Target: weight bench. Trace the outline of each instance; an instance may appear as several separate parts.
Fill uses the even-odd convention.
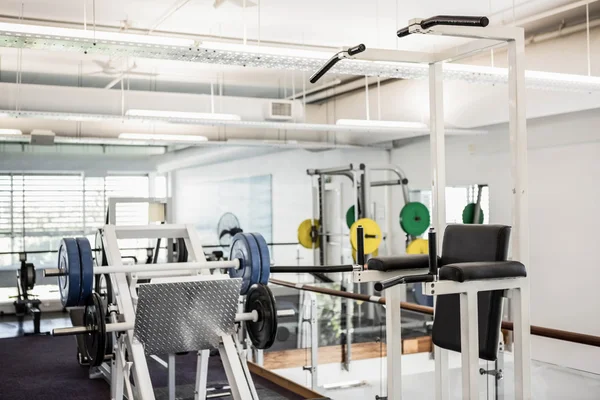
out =
[[[402,284],[422,282],[424,294],[436,297],[432,338],[434,345],[441,349],[462,352],[462,363],[463,399],[477,399],[479,394],[477,384],[479,373],[479,358],[495,362],[498,353],[503,304],[503,298],[512,290],[515,352],[515,393],[517,399],[529,398],[530,389],[529,298],[529,289],[525,266],[517,261],[507,261],[510,233],[510,227],[501,225],[449,225],[444,232],[442,257],[437,257],[435,233],[430,232],[429,243],[430,255],[407,255],[392,257],[377,257],[368,261],[368,270],[389,272],[393,271],[426,270],[426,274],[397,276],[375,284],[376,290],[389,292],[386,303],[388,312],[387,329],[388,335],[400,335],[399,297]],[[388,400],[401,399],[401,371],[400,358],[396,353],[402,353],[399,345],[392,350],[392,357],[388,357]],[[447,390],[447,366],[439,368],[442,364],[441,360],[436,360],[436,392],[445,398],[443,391]],[[442,352],[436,352],[439,358]]]

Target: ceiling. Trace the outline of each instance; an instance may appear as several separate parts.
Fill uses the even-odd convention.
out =
[[[397,0],[254,0],[258,5],[243,8],[228,0],[219,7],[213,7],[214,0],[2,0],[0,4],[0,20],[16,22],[22,17],[24,23],[51,25],[82,29],[86,14],[87,29],[112,30],[121,28],[130,32],[166,35],[189,35],[201,39],[208,37],[241,43],[245,38],[251,43],[286,45],[292,44],[302,47],[337,48],[341,46],[363,43],[371,47],[426,51],[438,50],[456,43],[457,39],[424,37],[417,35],[398,40],[395,35],[396,28],[407,25],[408,19],[442,14],[489,15],[492,24],[503,25],[567,3],[565,0],[471,0],[404,2]],[[308,78],[302,74],[283,71],[162,60],[115,58],[97,54],[92,55],[34,50],[23,50],[20,57],[18,49],[0,48],[0,82],[14,82],[18,70],[23,71],[22,84],[33,84],[93,87],[104,87],[126,70],[131,72],[128,82],[132,90],[141,90],[188,93],[210,93],[212,83],[216,94],[221,84],[225,96],[233,96],[282,98],[302,90]],[[540,24],[536,22],[530,26],[541,29]],[[327,79],[334,80],[337,76],[331,75]],[[113,89],[121,88],[119,83]]]

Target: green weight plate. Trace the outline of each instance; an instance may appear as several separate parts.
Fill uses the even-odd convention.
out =
[[[346,222],[349,229],[354,223],[356,219],[355,218],[355,206],[353,205],[347,210],[346,215]]]
[[[468,203],[463,210],[462,216],[462,220],[464,224],[472,224],[473,222],[476,204],[474,203]],[[484,215],[483,210],[480,209],[479,218],[478,224],[482,224],[484,220]]]
[[[429,211],[423,203],[417,202],[408,202],[402,209],[400,213],[400,224],[403,231],[412,236],[419,236],[425,232],[430,225],[430,218]]]

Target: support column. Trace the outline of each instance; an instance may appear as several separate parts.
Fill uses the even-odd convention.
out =
[[[511,161],[513,204],[511,243],[512,247],[512,259],[522,262],[526,267],[530,269],[529,241],[528,188],[527,136],[525,106],[524,37],[520,36],[515,40],[508,43],[508,50],[509,122]],[[509,316],[515,323],[514,336],[515,370],[515,398],[520,399],[531,399],[531,370],[529,288],[528,280],[520,290],[513,290],[513,296],[509,301],[510,307]]]
[[[479,400],[478,384],[479,372],[479,353],[478,330],[478,315],[477,292],[460,293],[460,318],[461,340],[462,380],[462,399],[467,400]]]
[[[445,170],[445,129],[443,99],[443,77],[442,64],[437,63],[429,65],[429,90],[430,112],[430,151],[432,178],[432,226],[436,229],[438,242],[436,248],[441,249],[442,239],[446,224],[445,205],[445,189],[446,185]],[[448,400],[448,371],[449,367],[447,350],[434,346],[436,385],[436,400]]]
[[[402,373],[401,364],[402,352],[401,329],[401,311],[400,306],[402,291],[405,290],[405,285],[397,285],[390,288],[385,291],[386,301],[386,336],[387,358],[387,400],[400,400],[402,397]]]

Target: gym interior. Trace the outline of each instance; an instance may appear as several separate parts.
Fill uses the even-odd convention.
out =
[[[172,400],[179,399],[387,399],[600,399],[600,291],[595,290],[600,192],[593,182],[600,178],[600,3],[596,0],[321,1],[263,0],[2,0],[0,8],[0,399]]]

